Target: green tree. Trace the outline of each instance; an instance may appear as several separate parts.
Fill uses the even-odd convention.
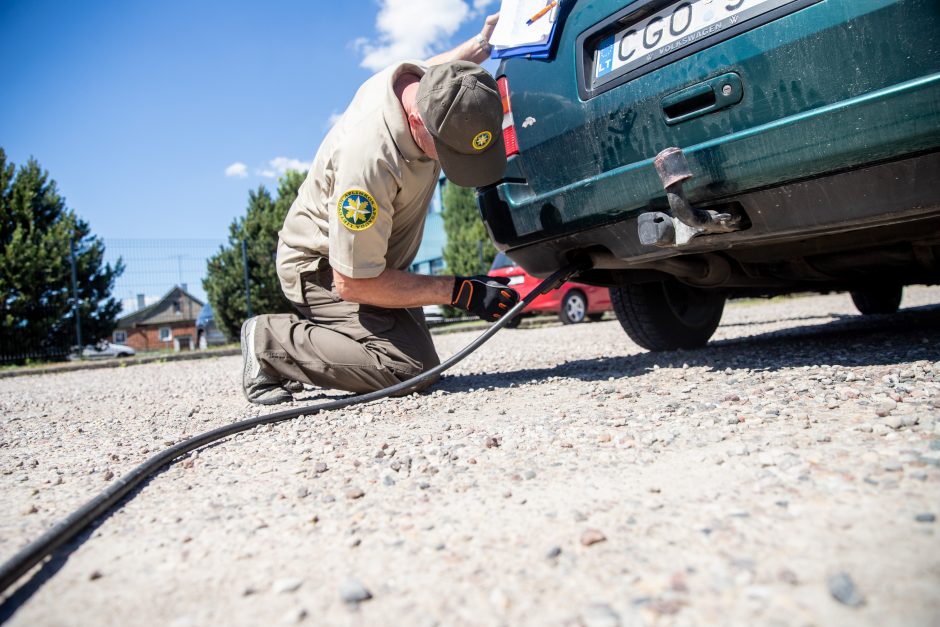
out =
[[[55,183],[33,158],[18,169],[7,161],[5,151],[0,147],[0,358],[21,361],[28,357],[62,358],[76,342],[74,311],[72,305],[71,257],[70,248],[74,245],[79,315],[84,343],[90,343],[110,335],[122,306],[111,295],[115,279],[125,270],[120,259],[112,266],[103,262],[105,248],[102,241],[90,233],[89,225],[68,208]]]
[[[304,179],[305,173],[289,170],[279,181],[276,199],[262,186],[250,193],[246,215],[233,221],[229,229],[228,245],[220,247],[219,252],[208,260],[207,276],[203,283],[218,326],[230,338],[239,338],[240,326],[248,314],[244,288],[244,272],[242,241],[246,242],[251,305],[252,313],[291,313],[294,309],[282,294],[275,266],[278,233]]]
[[[473,188],[466,188],[447,181],[442,192],[442,215],[446,239],[443,257],[448,272],[459,275],[469,275],[484,274],[488,271],[496,252],[479,214],[475,199],[475,192]],[[456,317],[464,315],[463,311],[450,307],[442,307],[445,317]]]
[[[496,254],[496,250],[489,237],[479,214],[475,199],[474,189],[462,187],[447,181],[442,192],[442,215],[447,242],[443,252],[444,261],[448,271],[454,274],[465,275],[486,274]]]

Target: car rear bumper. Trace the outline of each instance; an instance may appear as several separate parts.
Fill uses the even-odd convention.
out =
[[[480,208],[495,243],[533,276],[544,277],[570,261],[576,255],[589,253],[597,266],[615,269],[655,269],[657,263],[665,259],[717,251],[761,263],[803,255],[817,255],[897,242],[922,242],[926,245],[940,246],[940,150],[908,158],[767,187],[726,198],[718,207],[734,203],[750,224],[743,230],[731,233],[699,236],[680,248],[661,248],[641,245],[637,231],[638,209],[601,226],[559,234],[545,228],[523,235],[514,229],[514,210],[503,199],[499,185],[483,190],[479,197]],[[699,206],[707,208],[716,204],[710,203]]]

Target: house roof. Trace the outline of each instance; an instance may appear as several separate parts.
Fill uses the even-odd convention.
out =
[[[131,328],[142,323],[147,323],[148,319],[165,310],[171,302],[185,297],[200,307],[192,316],[183,319],[196,319],[204,303],[187,292],[178,286],[175,286],[158,301],[150,305],[137,310],[117,319],[116,326],[120,329]]]

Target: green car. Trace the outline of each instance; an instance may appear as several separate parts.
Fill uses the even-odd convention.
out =
[[[504,135],[510,160],[503,180],[478,192],[480,212],[497,247],[531,274],[542,278],[566,264],[589,261],[592,267],[577,280],[610,287],[616,314],[630,338],[651,351],[704,346],[718,325],[726,298],[805,291],[848,290],[862,314],[896,312],[904,285],[940,282],[940,0],[578,0],[563,3],[548,59],[503,59],[496,74],[504,99]]]

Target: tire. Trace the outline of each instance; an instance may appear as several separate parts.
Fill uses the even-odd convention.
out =
[[[121,352],[117,354],[118,359],[119,358],[126,358],[131,356],[130,353],[125,352]]]
[[[595,322],[602,320],[604,316],[604,312],[601,312],[597,313],[591,313],[587,315],[588,320]]]
[[[587,314],[587,300],[585,295],[579,290],[572,290],[567,293],[563,299],[559,315],[560,320],[564,324],[576,324],[584,321]]]
[[[897,312],[902,298],[903,286],[899,285],[883,285],[850,292],[852,300],[858,311],[863,315],[890,314]]]
[[[610,288],[612,304],[618,320],[629,337],[640,346],[651,351],[662,351],[698,348],[704,346],[712,336],[720,321],[725,301],[725,295],[717,291],[691,287],[674,280],[660,282],[633,284]]]
[[[523,314],[517,315],[503,327],[509,329],[514,329],[519,327],[523,317]]]

